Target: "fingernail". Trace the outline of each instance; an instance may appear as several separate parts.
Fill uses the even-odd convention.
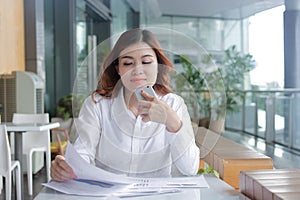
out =
[[[76,179],[77,177],[75,173],[74,172],[73,170],[71,173],[72,177]]]
[[[72,176],[73,179],[77,179],[77,177],[74,173]]]

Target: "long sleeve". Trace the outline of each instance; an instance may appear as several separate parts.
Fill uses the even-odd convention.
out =
[[[101,120],[98,118],[101,117],[101,112],[99,112],[99,107],[97,107],[96,103],[94,103],[90,95],[89,97],[87,97],[83,104],[79,114],[78,120],[77,120],[75,125],[77,130],[78,136],[74,144],[75,148],[80,155],[91,164],[95,164],[95,157],[97,149],[101,134]]]
[[[194,175],[197,173],[199,166],[200,150],[196,145],[193,131],[189,114],[187,110],[186,104],[184,102],[182,98],[178,97],[178,104],[176,103],[177,106],[173,107],[179,116],[182,122],[182,127],[176,134],[167,132],[167,134],[170,134],[170,138],[171,154],[173,162],[180,172],[185,175]]]

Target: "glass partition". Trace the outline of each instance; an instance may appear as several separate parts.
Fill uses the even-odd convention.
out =
[[[245,50],[244,46],[249,46],[241,43],[247,42],[247,37],[246,31],[243,31],[247,24],[247,19],[243,20],[226,20],[209,18],[193,17],[171,16],[163,16],[147,18],[141,14],[140,20],[141,22],[141,27],[157,27],[168,28],[186,35],[186,36],[190,37],[196,41],[205,48],[205,49],[213,54],[224,50],[230,46],[234,44],[241,51]]]
[[[81,0],[76,0],[76,37],[77,69],[77,73],[75,85],[73,91],[79,94],[83,94],[85,95],[89,94],[96,89],[99,76],[101,63],[105,55],[106,47],[99,50],[95,47],[104,39],[108,38],[110,34],[110,22],[108,18],[101,14],[101,11],[96,12],[95,8],[96,9],[103,9],[103,13],[105,13],[106,9],[103,8],[104,4],[98,5],[99,4],[93,5],[88,4],[87,1]],[[95,6],[99,6],[96,8],[95,7]]]

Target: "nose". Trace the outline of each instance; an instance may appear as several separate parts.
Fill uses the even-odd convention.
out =
[[[139,65],[133,68],[135,69],[132,70],[132,74],[135,75],[139,75],[143,74],[143,66]]]

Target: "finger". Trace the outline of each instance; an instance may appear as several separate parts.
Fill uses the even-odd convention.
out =
[[[51,176],[54,180],[59,181],[63,181],[73,179],[65,175],[65,174],[69,172],[64,172],[64,169],[59,167],[58,163],[57,163],[54,161],[53,161],[51,169]]]
[[[64,157],[60,155],[57,155],[53,163],[53,171],[54,175],[59,176],[58,178],[64,180],[68,180],[72,179],[77,178],[73,170],[66,162]]]
[[[167,120],[167,116],[166,112],[162,106],[156,105],[154,110],[154,107],[153,109],[149,109],[148,113],[149,117],[150,122],[151,121],[154,121],[158,123],[165,124]]]
[[[59,166],[67,171],[71,172],[70,173],[70,174],[74,174],[75,175],[73,170],[66,162],[64,157],[60,155],[59,155],[57,156],[56,156],[55,160],[56,160]]]
[[[52,167],[51,174],[54,180],[61,181],[70,180],[75,178],[67,171],[62,168],[60,168],[57,164],[57,167]]]
[[[61,182],[61,181],[70,180],[66,178],[65,178],[61,175],[60,174],[57,170],[56,168],[52,167],[50,171],[50,175],[53,180]]]
[[[50,172],[50,176],[51,176],[53,180],[58,181],[64,181],[69,179],[66,179],[62,176],[60,172],[61,170],[55,161],[56,160],[53,160],[51,165]]]
[[[141,94],[145,99],[145,100],[149,101],[153,101],[155,98],[156,97],[152,96],[145,91],[143,90],[142,89]]]
[[[138,101],[138,109],[145,108],[150,108],[151,106],[151,102],[143,100],[139,100],[141,101]]]
[[[148,114],[141,114],[142,121],[145,122],[149,122],[150,120],[150,118]]]
[[[59,167],[62,170],[60,171],[62,176],[68,179],[76,179],[77,177],[74,172],[72,168],[64,161],[58,163]]]

